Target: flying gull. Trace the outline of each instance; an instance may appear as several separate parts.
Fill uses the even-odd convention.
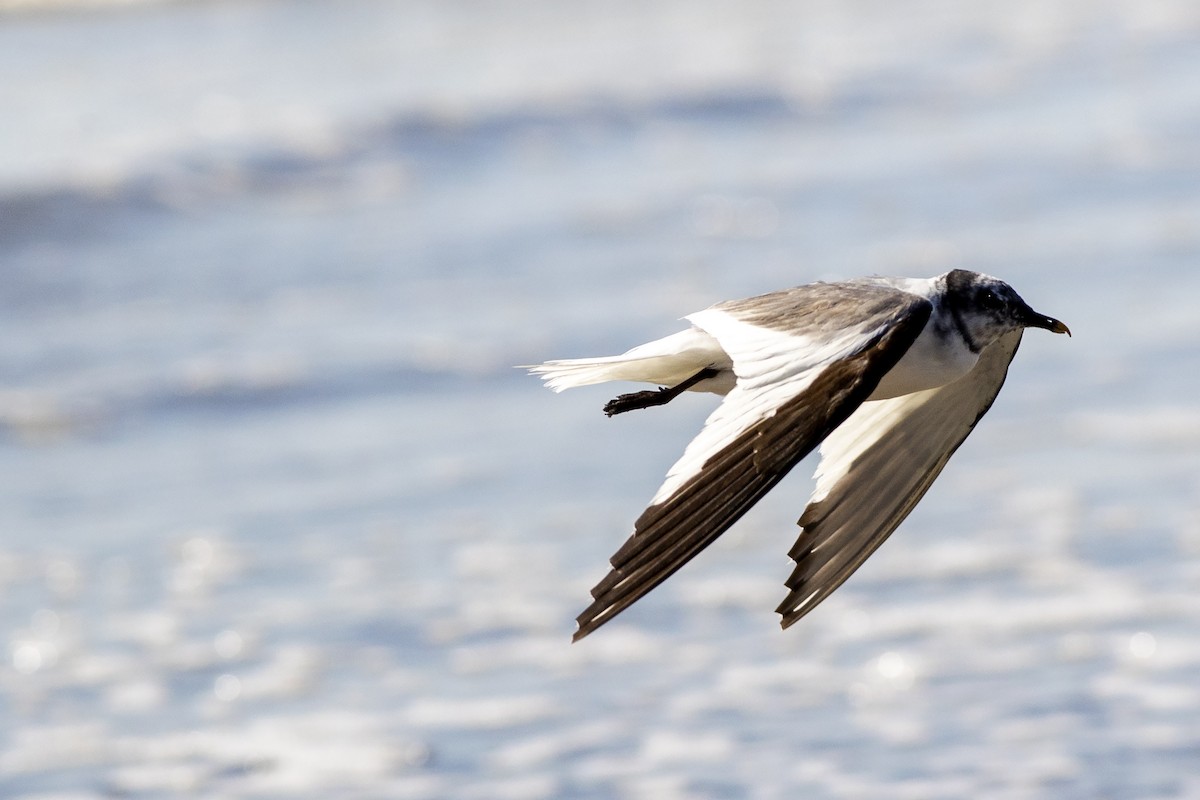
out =
[[[549,361],[529,368],[555,391],[609,381],[649,382],[663,388],[619,395],[603,408],[608,416],[667,403],[684,391],[710,392],[725,396],[635,523],[633,533],[611,559],[612,571],[592,589],[593,603],[577,619],[576,641],[597,629],[653,589],[720,536],[819,444],[821,455],[814,492],[798,523],[802,530],[789,555],[796,563],[778,611],[784,629],[808,613],[847,579],[903,521],[995,399],[1027,326],[1070,335],[1066,324],[1034,311],[1009,285],[993,277],[960,269],[927,279],[870,277],[835,283],[816,283],[716,305],[686,317],[691,328],[611,357]]]

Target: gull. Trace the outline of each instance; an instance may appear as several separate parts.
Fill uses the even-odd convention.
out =
[[[1007,283],[989,275],[958,269],[928,279],[869,277],[834,283],[819,282],[716,305],[685,317],[691,328],[611,357],[557,360],[527,367],[555,391],[610,381],[648,382],[661,388],[619,395],[603,408],[609,416],[668,403],[684,391],[711,392],[725,397],[675,464],[611,562],[611,572],[592,589],[593,603],[578,616],[573,642],[582,639],[644,596],[724,533],[813,449],[821,447],[813,494],[798,523],[802,531],[789,555],[796,565],[785,585],[790,591],[777,609],[784,629],[797,622],[840,586],[906,518],[998,395],[1026,327],[1071,334],[1064,323],[1034,311]]]

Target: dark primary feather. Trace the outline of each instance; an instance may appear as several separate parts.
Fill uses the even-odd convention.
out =
[[[901,424],[878,426],[881,435],[852,465],[825,497],[808,505],[798,523],[803,529],[790,554],[797,564],[786,584],[791,591],[777,609],[785,629],[803,617],[835,590],[880,546],[917,504],[982,416],[987,412],[1001,388],[1022,336],[1018,329],[984,350],[978,363],[966,377],[937,390],[880,402],[879,411],[887,404],[906,404],[910,407]],[[904,469],[895,468],[899,462],[907,462]]]
[[[573,638],[577,641],[620,613],[684,565],[732,525],[869,396],[884,374],[891,369],[921,332],[932,310],[927,300],[890,291],[891,303],[875,311],[893,318],[893,324],[887,325],[855,354],[824,369],[808,389],[779,408],[775,414],[751,426],[734,441],[706,461],[700,471],[668,499],[647,508],[635,524],[634,533],[611,559],[612,571],[592,590],[594,601],[577,619],[579,627]]]

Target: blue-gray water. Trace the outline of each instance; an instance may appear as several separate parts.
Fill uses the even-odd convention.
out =
[[[0,14],[0,626],[0,791],[5,797],[590,798],[1184,798],[1200,796],[1200,313],[1200,13],[1191,2],[840,3],[172,3]],[[511,365],[613,352],[678,329],[677,318],[719,300],[805,282],[872,273],[930,275],[961,265],[1005,277],[1038,309],[1067,321],[1074,339],[1029,332],[998,402],[909,521],[845,586],[803,623],[781,633],[774,615],[813,464],[805,463],[720,542],[610,626],[572,646],[573,618],[665,471],[715,402],[701,396],[609,421],[600,412],[608,386],[553,395]]]

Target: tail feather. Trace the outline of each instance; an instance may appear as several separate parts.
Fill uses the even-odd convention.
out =
[[[671,365],[664,363],[665,357],[628,358],[624,355],[589,359],[552,360],[539,365],[529,367],[530,372],[539,375],[549,388],[559,393],[566,389],[612,381],[646,382],[667,385],[671,383],[669,377],[675,370],[665,369]]]
[[[611,381],[643,382],[667,386],[674,386],[690,378],[700,370],[711,367],[726,368],[730,365],[728,357],[712,337],[700,330],[694,328],[634,348],[621,355],[593,358],[552,360],[542,364],[523,367],[544,380],[549,389],[559,392],[571,388]]]

